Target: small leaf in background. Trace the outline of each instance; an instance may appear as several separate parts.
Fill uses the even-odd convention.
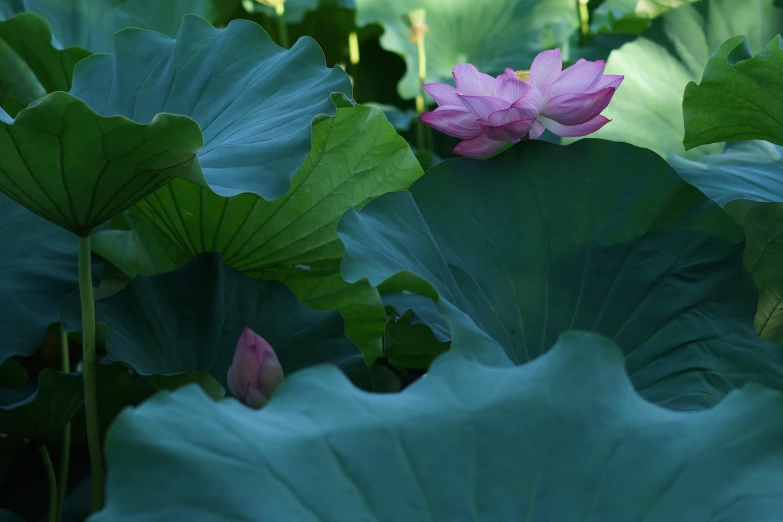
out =
[[[686,86],[683,102],[685,133],[683,142],[686,149],[717,142],[759,139],[783,145],[783,70],[783,42],[779,35],[752,57],[747,37],[738,36],[726,41],[711,57],[698,84],[691,82]]]
[[[592,14],[592,29],[600,33],[605,32],[627,34],[639,34],[647,27],[650,21],[676,8],[697,1],[695,0],[605,0],[596,7]]]
[[[387,325],[384,337],[384,348],[383,357],[387,359],[392,366],[400,368],[427,369],[432,361],[439,355],[448,350],[449,346],[448,340],[439,339],[430,327],[423,323],[414,321],[413,310],[408,310],[400,317],[392,316]]]

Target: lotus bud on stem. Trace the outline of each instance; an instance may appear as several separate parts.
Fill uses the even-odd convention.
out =
[[[417,45],[418,55],[418,73],[420,84],[424,83],[427,73],[427,66],[425,42],[425,38],[429,28],[426,22],[426,11],[422,8],[410,11],[406,16],[406,21],[410,29],[410,41]],[[422,122],[417,122],[417,144],[419,151],[426,148],[425,128]],[[417,112],[421,114],[426,110],[423,93],[421,91],[416,97],[415,101]]]

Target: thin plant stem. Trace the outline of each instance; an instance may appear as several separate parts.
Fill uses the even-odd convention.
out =
[[[58,493],[57,482],[52,461],[45,443],[39,446],[39,452],[43,461],[48,481],[49,493],[49,509],[48,522],[56,522],[58,511]]]
[[[92,512],[99,511],[103,505],[103,488],[104,482],[101,445],[97,403],[95,314],[91,268],[91,251],[90,240],[89,236],[79,236],[78,256],[79,286],[80,290],[82,317],[83,373],[86,428],[91,468],[92,490]]]
[[[580,45],[585,46],[587,42],[589,34],[589,19],[588,0],[577,0],[580,23],[581,30],[580,41]]]
[[[280,2],[275,6],[275,10],[278,26],[278,35],[279,45],[287,49],[289,48],[289,40],[286,22],[284,17],[285,7],[284,2]]]
[[[359,64],[360,58],[359,49],[358,36],[356,31],[351,31],[349,35],[349,55],[350,63],[355,66]]]
[[[423,32],[417,39],[418,59],[418,73],[420,85],[424,83],[426,79],[427,67],[425,41]],[[426,131],[424,122],[420,120],[417,123],[417,142],[418,150],[424,150],[428,148]],[[420,114],[426,111],[425,103],[423,93],[420,93],[416,98],[416,111]]]
[[[62,521],[65,498],[67,489],[70,457],[71,441],[71,424],[67,423],[63,430],[61,446],[60,466],[57,484],[58,484],[58,490],[57,503],[58,507],[56,521],[60,522]],[[61,351],[61,370],[65,373],[70,373],[69,348],[68,337],[63,324],[61,323],[60,333]]]

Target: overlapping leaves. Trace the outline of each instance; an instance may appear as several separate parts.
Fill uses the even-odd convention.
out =
[[[612,338],[627,356],[628,373],[644,398],[680,409],[714,405],[728,390],[754,379],[778,388],[783,384],[783,361],[779,348],[758,338],[752,328],[756,299],[754,284],[742,265],[742,231],[720,207],[684,181],[665,162],[648,151],[624,144],[587,140],[565,148],[542,142],[528,142],[490,160],[453,160],[434,167],[406,193],[389,194],[342,218],[338,232],[347,249],[341,272],[348,282],[365,278],[385,292],[404,290],[452,302],[507,350],[510,358],[519,364],[541,355],[563,331],[574,329],[592,330]]]
[[[624,356],[609,340],[590,333],[565,333],[554,348],[536,361],[512,368],[508,359],[488,367],[468,358],[480,352],[491,352],[503,360],[501,349],[487,337],[456,322],[454,352],[440,358],[425,378],[393,397],[359,393],[333,368],[310,369],[288,380],[264,410],[254,412],[235,402],[213,404],[194,388],[156,397],[139,408],[123,412],[108,436],[106,448],[109,465],[108,504],[95,521],[167,520],[191,516],[195,504],[201,520],[254,520],[261,516],[284,520],[318,521],[401,520],[576,520],[628,521],[643,513],[648,521],[705,520],[719,514],[724,521],[773,520],[783,507],[779,499],[780,466],[770,464],[783,460],[783,420],[772,412],[783,411],[781,395],[757,387],[733,393],[712,410],[695,413],[673,413],[642,400],[633,389],[624,370]],[[145,480],[137,480],[139,466],[146,470]],[[199,418],[201,429],[192,430],[193,420]]]

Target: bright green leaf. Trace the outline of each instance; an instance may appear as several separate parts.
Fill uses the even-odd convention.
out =
[[[141,375],[171,375],[189,372],[199,372],[210,375],[223,385],[242,329],[247,325],[266,339],[275,350],[287,374],[323,362],[338,364],[350,377],[363,385],[367,385],[369,374],[361,354],[346,337],[343,320],[337,312],[319,312],[304,306],[283,283],[251,279],[223,265],[218,254],[202,254],[185,266],[172,272],[155,276],[137,276],[125,289],[114,295],[96,302],[96,320],[108,324],[107,351],[112,360],[128,363]],[[78,296],[74,294],[62,305],[61,313],[70,330],[80,328],[81,320]]]
[[[356,0],[357,26],[378,22],[386,29],[380,41],[384,49],[403,55],[407,64],[407,72],[398,87],[401,97],[409,99],[421,94],[417,45],[411,41],[411,30],[404,17],[414,9],[425,8],[428,30],[425,40],[427,66],[425,82],[442,81],[451,78],[452,67],[460,63],[471,63],[483,72],[498,74],[508,67],[516,69],[528,69],[537,53],[548,48],[563,47],[578,25],[576,3],[572,0],[492,0],[479,6],[475,0]]]
[[[385,292],[407,290],[453,303],[506,349],[510,358],[520,364],[540,356],[567,329],[591,330],[612,338],[627,356],[627,370],[640,393],[651,401],[679,408],[709,407],[735,387],[756,379],[778,389],[783,383],[783,354],[778,347],[759,338],[752,328],[757,289],[742,265],[743,233],[733,219],[650,151],[618,143],[587,139],[567,147],[536,141],[524,142],[489,160],[453,160],[437,165],[411,187],[411,193],[388,194],[372,202],[360,212],[346,213],[338,230],[346,249],[341,272],[348,282],[366,278]]]
[[[773,0],[704,0],[682,6],[654,20],[642,36],[611,53],[606,66],[606,74],[623,74],[625,78],[608,107],[603,114],[612,121],[590,137],[621,141],[650,149],[665,158],[672,154],[694,159],[722,151],[723,144],[708,145],[686,152],[682,143],[684,135],[682,104],[683,93],[687,84],[700,78],[710,57],[726,39],[741,34],[750,35],[751,49],[759,49],[783,28],[783,11],[773,6]]]
[[[779,394],[754,385],[730,395],[716,407],[702,412],[670,412],[641,399],[625,374],[623,354],[607,339],[583,332],[569,332],[542,358],[518,367],[485,366],[454,352],[441,357],[426,376],[399,394],[379,396],[359,392],[332,368],[311,369],[288,380],[264,409],[254,412],[234,401],[214,403],[195,387],[157,396],[136,409],[123,411],[107,437],[107,506],[94,517],[95,522],[163,521],[192,519],[197,505],[198,520],[295,520],[300,522],[425,521],[600,520],[604,522],[699,520],[720,519],[727,522],[773,521],[783,508],[779,493],[783,470],[774,464],[783,458],[783,400]],[[494,347],[463,344],[454,349],[463,354]],[[470,341],[494,344],[486,338]]]
[[[783,43],[779,35],[754,56],[751,56],[747,39],[741,35],[727,40],[708,61],[700,83],[690,82],[685,89],[683,104],[685,135],[683,142],[686,149],[717,142],[759,139],[783,145]]]
[[[202,145],[201,134],[197,125],[187,117],[168,114],[159,114],[147,125],[137,124],[122,116],[102,117],[94,112],[78,98],[64,92],[56,92],[49,95],[38,104],[19,113],[15,120],[0,121],[0,190],[45,219],[79,235],[87,235],[92,229],[133,205],[176,176],[203,183],[200,172],[191,169],[196,152]]]

